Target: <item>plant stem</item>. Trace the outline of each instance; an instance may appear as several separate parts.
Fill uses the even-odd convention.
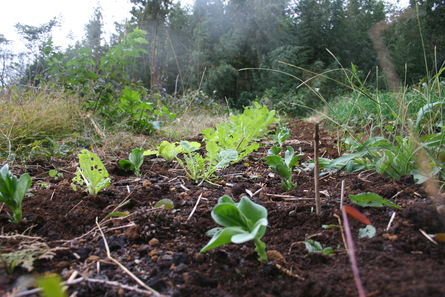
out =
[[[266,244],[263,242],[258,238],[254,238],[254,243],[256,247],[255,250],[258,254],[259,256],[258,260],[261,262],[266,262],[268,261],[268,257],[266,251]]]

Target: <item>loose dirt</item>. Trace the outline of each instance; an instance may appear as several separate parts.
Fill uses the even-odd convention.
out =
[[[159,158],[145,158],[141,178],[119,169],[117,159],[104,162],[112,177],[112,185],[95,196],[73,191],[70,184],[77,165],[74,160],[51,159],[28,165],[26,169],[33,178],[32,196],[25,198],[23,204],[24,221],[16,226],[8,222],[5,205],[0,214],[0,250],[4,254],[20,251],[35,255],[34,265],[19,265],[9,274],[0,267],[0,295],[33,289],[31,279],[51,272],[61,275],[64,280],[70,279],[69,294],[73,296],[148,296],[147,290],[115,263],[120,263],[141,281],[161,294],[169,296],[359,296],[339,225],[343,222],[339,208],[342,180],[345,186],[345,196],[366,192],[376,193],[404,208],[400,210],[385,207],[357,208],[368,217],[377,231],[373,238],[359,238],[358,233],[366,225],[349,217],[361,281],[367,296],[445,296],[445,244],[431,242],[419,230],[429,234],[445,232],[443,218],[433,206],[437,201],[430,198],[421,186],[414,184],[412,177],[407,176],[397,180],[391,180],[373,172],[345,173],[340,171],[324,175],[320,183],[322,211],[319,216],[315,212],[313,171],[309,170],[294,171],[294,181],[298,183],[297,189],[286,193],[281,187],[280,178],[272,173],[263,161],[271,144],[262,140],[263,145],[258,152],[218,173],[217,186],[205,183],[199,187],[187,178],[176,162],[168,163]],[[216,225],[209,213],[223,194],[229,195],[237,201],[243,195],[268,208],[269,226],[263,239],[269,251],[276,254],[268,264],[258,262],[253,243],[228,244],[201,254],[200,250],[209,240],[204,233]],[[303,153],[302,163],[313,158],[313,124],[297,121],[291,123],[292,137],[286,144]],[[337,157],[336,137],[321,129],[320,142],[321,156],[331,158]],[[324,247],[331,247],[334,254],[308,253],[304,241],[309,238],[317,241]],[[171,199],[174,203],[174,211],[152,210],[154,204],[161,199]],[[129,217],[106,217],[114,211],[129,213]],[[55,168],[64,177],[50,178],[47,172]],[[107,245],[113,260],[107,257]],[[336,225],[331,228],[323,228],[324,225]]]

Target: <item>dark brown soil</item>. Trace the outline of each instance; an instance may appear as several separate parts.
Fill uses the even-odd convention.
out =
[[[19,265],[10,275],[0,268],[0,295],[17,291],[18,286],[27,291],[26,280],[50,272],[58,273],[65,281],[70,278],[69,293],[73,296],[145,296],[143,287],[106,255],[105,243],[110,247],[111,257],[120,263],[144,283],[160,293],[169,296],[358,296],[349,258],[339,228],[324,229],[322,225],[339,225],[341,183],[345,180],[345,196],[365,192],[374,192],[404,208],[400,210],[388,208],[357,208],[370,219],[377,232],[374,238],[358,238],[358,232],[365,224],[349,218],[361,280],[367,296],[445,296],[445,243],[434,243],[421,234],[420,228],[428,234],[445,232],[444,224],[434,204],[421,187],[413,183],[412,178],[406,177],[399,180],[390,180],[373,172],[350,174],[339,172],[324,176],[320,183],[322,211],[318,217],[315,212],[313,171],[295,171],[293,180],[299,184],[294,191],[285,193],[281,186],[279,177],[272,175],[263,161],[270,144],[264,143],[260,150],[246,159],[218,173],[217,186],[205,183],[199,187],[187,179],[177,163],[167,163],[161,159],[145,158],[141,178],[121,170],[116,166],[118,159],[104,162],[112,177],[112,185],[95,196],[74,192],[70,186],[77,164],[66,160],[49,160],[26,167],[33,178],[32,196],[24,199],[23,205],[24,221],[17,225],[8,223],[5,206],[0,213],[0,247],[3,254],[35,246],[50,248],[49,259],[35,260],[31,271]],[[237,200],[254,192],[252,200],[267,207],[269,224],[264,240],[269,251],[278,251],[278,258],[267,263],[258,262],[253,243],[223,245],[204,254],[198,252],[209,241],[204,232],[217,226],[209,214],[220,196],[227,194]],[[297,121],[290,124],[292,138],[286,144],[304,152],[303,163],[313,157],[313,125]],[[335,135],[321,132],[321,154],[325,157],[336,158]],[[309,237],[334,250],[334,254],[309,253],[303,242]],[[176,207],[174,212],[150,210],[158,200],[170,198]],[[130,201],[118,210],[132,215],[128,217],[106,218],[122,201]],[[55,168],[64,176],[58,179],[50,178],[47,172]],[[101,234],[96,222],[100,223],[105,239]],[[396,216],[388,229],[392,213]]]

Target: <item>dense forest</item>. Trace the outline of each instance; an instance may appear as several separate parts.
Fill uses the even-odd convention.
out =
[[[59,24],[56,18],[38,27],[17,23],[16,28],[26,42],[28,52],[20,56],[4,49],[8,41],[0,34],[1,83],[3,87],[14,84],[52,84],[81,95],[89,101],[89,108],[96,109],[112,102],[125,87],[131,87],[145,94],[175,97],[186,92],[199,90],[202,96],[228,102],[231,107],[239,108],[261,98],[285,106],[287,102],[300,106],[287,111],[297,115],[306,113],[303,107],[318,108],[321,103],[318,93],[328,101],[345,91],[342,83],[346,78],[342,69],[353,69],[359,79],[355,83],[359,85],[366,81],[366,87],[392,90],[398,86],[417,84],[424,78],[434,75],[442,68],[445,58],[445,0],[411,0],[410,7],[402,10],[379,0],[195,0],[194,5],[185,7],[170,0],[132,0],[131,18],[121,23],[116,23],[116,33],[106,40],[104,36],[101,10],[98,6],[85,29],[85,37],[69,48],[59,48],[53,45],[51,38],[52,29]]]

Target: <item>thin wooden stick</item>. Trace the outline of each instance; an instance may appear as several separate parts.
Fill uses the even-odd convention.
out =
[[[148,286],[137,277],[123,265],[118,261],[111,257],[111,255],[107,241],[105,236],[96,217],[96,224],[103,238],[106,251],[107,255],[107,257],[117,265],[140,285],[149,291],[150,291],[156,296],[164,296],[160,294],[160,293]]]
[[[321,210],[321,205],[319,189],[319,158],[319,122],[315,123],[314,142],[314,186],[315,194],[316,210],[316,214],[320,216]]]
[[[343,208],[344,198],[344,194],[345,180],[342,180],[341,185],[341,193],[340,208],[341,209]]]
[[[344,208],[341,209],[342,213],[344,226],[347,244],[348,246],[348,254],[350,259],[352,271],[353,272],[354,278],[358,292],[360,297],[366,297],[366,296],[360,277],[354,250],[354,244],[346,212]]]
[[[198,198],[196,203],[193,209],[192,210],[192,211],[187,219],[188,220],[191,218],[196,210],[199,203],[201,199],[202,195],[202,193],[201,193]]]

